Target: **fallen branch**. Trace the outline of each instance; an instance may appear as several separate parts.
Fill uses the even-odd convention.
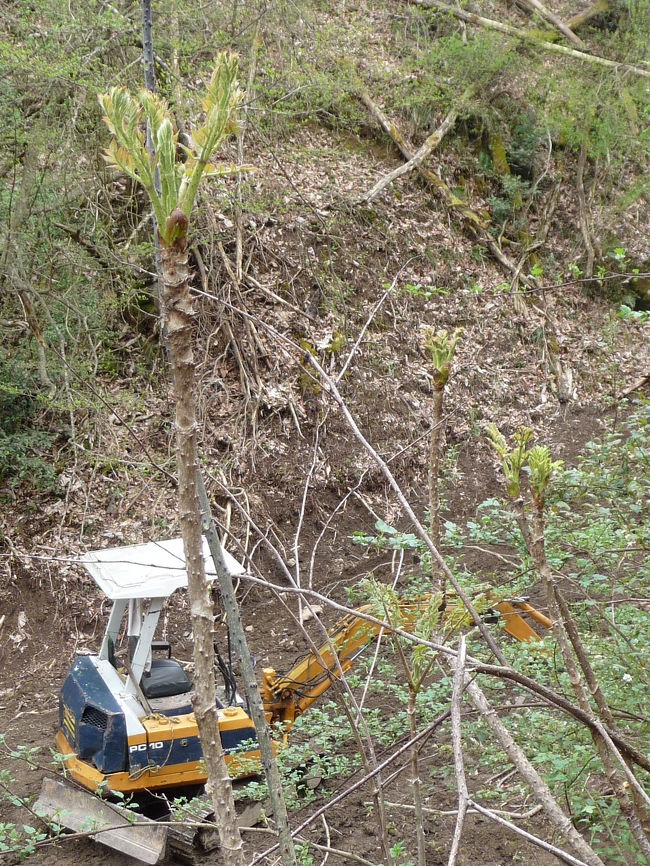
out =
[[[472,237],[476,239],[486,247],[494,258],[508,271],[513,274],[516,272],[516,264],[503,252],[487,230],[487,222],[450,190],[448,186],[432,171],[419,162],[414,165],[420,176],[442,199],[446,207],[458,216]],[[398,128],[387,117],[373,100],[365,87],[360,83],[355,95],[368,109],[372,116],[383,130],[393,141],[402,155],[408,162],[414,159],[416,153]],[[521,278],[521,282],[528,287],[531,287],[529,279]]]
[[[457,212],[464,221],[473,226],[485,227],[485,221],[450,190],[448,186],[432,171],[420,163],[414,165],[420,175],[441,197],[447,207]],[[365,87],[360,83],[355,95],[368,109],[371,115],[383,130],[393,141],[404,158],[408,161],[414,160],[416,153],[398,128],[387,117],[374,101]]]
[[[557,30],[573,43],[580,49],[586,48],[585,43],[578,37],[572,31],[558,16],[546,7],[538,0],[520,0],[520,2],[530,10],[538,12],[543,18],[555,26]]]
[[[634,65],[616,62],[596,55],[541,40],[533,33],[521,30],[510,25],[480,16],[451,6],[438,0],[407,0],[407,2],[427,8],[439,9],[452,15],[460,20],[504,33],[510,36],[535,45],[548,51],[617,70],[623,70],[644,78],[650,78],[650,71],[646,70]]]
[[[650,373],[646,374],[629,386],[621,393],[620,398],[621,399],[627,396],[632,393],[636,390],[643,388],[650,380]]]
[[[421,165],[424,161],[442,141],[446,134],[454,125],[458,116],[459,108],[452,108],[448,113],[440,125],[425,141],[413,156],[406,162],[382,178],[363,196],[359,199],[359,203],[372,201],[381,192],[395,180]],[[461,105],[472,90],[470,87],[461,100]]]
[[[577,14],[567,21],[566,25],[570,30],[574,31],[593,18],[609,10],[610,6],[609,0],[597,0],[582,12]]]
[[[543,807],[538,804],[531,809],[522,813],[499,809],[493,809],[492,812],[499,815],[514,818],[518,820],[524,820],[532,818],[540,812]],[[457,815],[458,810],[443,810],[427,807],[423,807],[423,813],[428,814],[442,816],[452,816]],[[414,811],[413,805],[386,801],[386,807],[402,809],[408,811]],[[467,810],[467,814],[475,813],[477,810],[470,805]],[[513,768],[509,773],[514,774],[517,770]],[[367,806],[371,805],[369,801],[363,804]]]

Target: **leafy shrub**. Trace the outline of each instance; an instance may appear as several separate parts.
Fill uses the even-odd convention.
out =
[[[41,408],[38,397],[28,378],[13,365],[0,363],[0,482],[6,482],[11,487],[23,486],[29,489],[51,492],[56,482],[56,472],[48,457],[54,437],[48,432],[34,428],[37,413]]]

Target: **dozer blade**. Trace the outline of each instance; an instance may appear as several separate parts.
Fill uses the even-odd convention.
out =
[[[56,780],[45,778],[39,798],[33,806],[38,815],[75,832],[94,831],[90,838],[148,864],[156,864],[164,857],[167,843],[167,827],[123,808],[109,803],[91,794]]]

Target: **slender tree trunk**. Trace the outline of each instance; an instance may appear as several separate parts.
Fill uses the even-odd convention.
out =
[[[179,496],[179,516],[184,545],[194,643],[193,651],[195,670],[195,712],[208,780],[206,787],[212,802],[226,866],[244,866],[245,861],[241,836],[238,829],[231,782],[225,762],[219,731],[214,678],[213,610],[205,575],[202,551],[202,531],[197,486],[197,440],[195,372],[192,345],[192,303],[189,291],[187,255],[184,238],[172,247],[161,242],[161,251],[169,352],[174,378]]]
[[[155,75],[153,45],[151,0],[141,0],[142,51],[145,87],[152,92],[155,91]]]
[[[422,804],[418,757],[418,748],[414,745],[410,751],[411,780],[413,788],[413,799],[416,828],[416,832],[418,859],[418,866],[426,866],[426,855],[425,838],[423,822],[424,818]],[[409,682],[409,696],[407,712],[409,727],[410,738],[414,739],[417,733],[416,712],[416,692],[413,684]]]
[[[227,618],[228,629],[232,639],[236,655],[240,663],[245,693],[248,700],[249,709],[256,731],[263,768],[268,787],[273,817],[278,834],[281,860],[284,866],[295,866],[296,859],[278,765],[274,754],[271,736],[267,723],[259,688],[240,615],[232,579],[224,560],[221,545],[213,522],[203,481],[199,473],[199,498],[204,518],[204,530],[215,565],[221,595]]]
[[[440,551],[440,515],[439,490],[440,453],[442,438],[442,425],[444,389],[434,386],[433,401],[433,427],[431,433],[429,463],[429,505],[431,528],[431,539],[436,549]],[[446,607],[446,580],[444,574],[441,574],[442,605]],[[432,561],[432,570],[436,567]]]
[[[207,788],[212,800],[222,845],[229,848],[228,864],[240,864],[243,858],[241,836],[237,827],[231,782],[224,759],[218,728],[214,682],[213,613],[212,602],[205,578],[202,554],[202,535],[205,531],[216,570],[231,632],[244,674],[245,689],[257,735],[281,848],[283,866],[295,866],[295,856],[279,773],[230,575],[225,563],[219,538],[215,528],[198,462],[195,410],[196,403],[192,343],[192,305],[189,289],[185,231],[188,225],[185,216],[178,208],[170,216],[183,231],[181,240],[171,247],[161,242],[153,216],[156,269],[164,290],[163,308],[165,321],[161,334],[167,343],[176,395],[180,519],[185,548],[194,635],[194,651],[197,686],[197,702],[195,710],[208,776]],[[151,0],[141,0],[141,15],[145,88],[155,91]],[[174,70],[178,72],[178,9],[174,6],[172,17],[174,44]],[[180,86],[174,86],[176,110],[180,115],[181,97]],[[151,159],[154,151],[150,130],[147,123],[147,148]],[[156,168],[155,186],[160,191],[160,179]]]

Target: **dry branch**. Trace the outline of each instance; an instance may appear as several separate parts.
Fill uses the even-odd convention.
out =
[[[556,27],[556,29],[579,48],[586,49],[585,43],[578,37],[572,31],[558,16],[537,0],[520,0],[520,2],[530,10],[538,12],[541,16]]]
[[[486,221],[450,190],[448,186],[432,171],[420,163],[416,163],[414,167],[426,183],[433,188],[443,201],[445,205],[452,213],[457,214],[470,235],[484,245],[495,259],[508,271],[512,274],[516,273],[516,265],[500,248],[488,232]],[[417,154],[396,125],[392,123],[374,101],[365,87],[360,82],[355,95],[368,109],[374,119],[395,144],[406,161],[412,161]],[[531,285],[527,279],[521,277],[521,282],[527,286]]]
[[[434,172],[424,166],[420,162],[414,166],[423,179],[439,194],[448,208],[458,212],[462,220],[473,226],[484,227],[486,222],[470,208],[457,196],[448,187]],[[403,157],[408,161],[413,160],[416,154],[411,145],[395,124],[390,121],[374,101],[365,87],[361,83],[355,95],[368,109],[372,116],[383,130],[395,143]]]
[[[406,162],[379,180],[365,195],[360,198],[358,202],[370,202],[381,192],[395,180],[420,166],[424,161],[442,141],[447,133],[454,125],[458,116],[459,108],[452,108],[448,113],[440,125],[425,141],[413,156]],[[464,96],[461,103],[465,100]]]
[[[599,65],[618,70],[623,70],[635,75],[646,78],[650,78],[650,71],[646,70],[634,65],[616,62],[596,55],[541,40],[534,34],[497,21],[480,16],[451,6],[438,0],[407,0],[407,2],[427,8],[438,9],[452,15],[462,21],[478,25],[501,32],[513,37],[537,46],[547,51],[574,58],[586,62]]]
[[[609,10],[610,4],[609,0],[597,0],[594,3],[581,12],[577,14],[567,21],[566,25],[570,30],[574,31],[593,18]]]

